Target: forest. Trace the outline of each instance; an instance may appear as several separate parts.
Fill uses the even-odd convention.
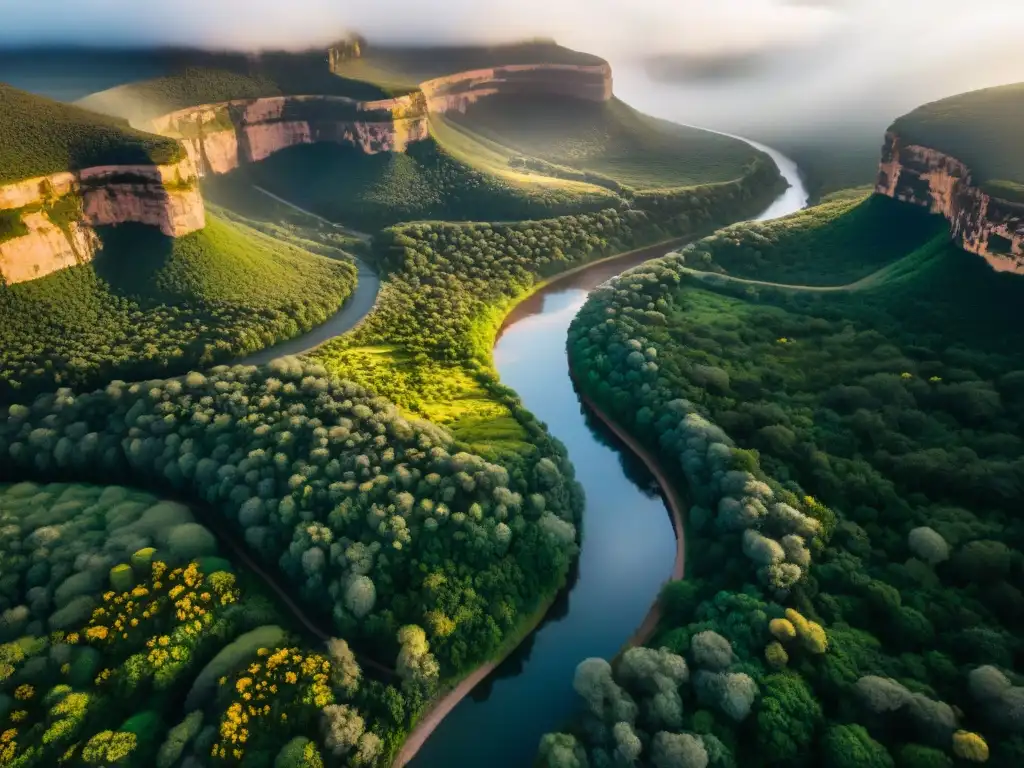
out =
[[[587,659],[577,670],[574,682],[586,712],[567,732],[544,736],[538,759],[546,766],[618,765],[627,760],[659,768],[747,765],[907,766],[1019,765],[1024,758],[1023,677],[1018,673],[1024,597],[1023,530],[1013,514],[1024,490],[1021,432],[1024,421],[1024,357],[1010,330],[1021,289],[1012,276],[995,273],[908,213],[902,254],[873,250],[863,227],[839,252],[865,251],[860,259],[835,259],[847,218],[883,222],[896,215],[871,201],[808,211],[770,224],[742,225],[632,270],[593,294],[569,332],[570,364],[583,390],[660,455],[690,503],[686,524],[687,578],[664,588],[661,621],[651,641],[613,660]],[[810,271],[838,285],[879,266],[877,279],[846,291],[815,291],[708,278],[689,265],[739,278],[807,282]],[[765,243],[758,257],[747,244]]]
[[[123,164],[166,164],[176,162],[184,157],[183,150],[178,142],[131,129],[125,122],[31,94],[0,83],[0,164],[0,185],[35,177],[95,166]]]
[[[216,538],[185,505],[115,485],[37,484],[0,485],[0,559],[4,574],[0,582],[0,766],[172,766],[210,764],[260,766],[323,766],[323,755],[349,765],[373,766],[405,725],[404,695],[396,686],[365,677],[346,641],[331,637],[324,646],[289,629],[290,616],[265,594],[264,585],[219,555]]]
[[[342,305],[356,286],[356,267],[336,249],[326,248],[335,258],[322,257],[214,214],[207,217],[206,228],[180,238],[167,238],[154,228],[131,224],[101,229],[102,249],[92,262],[62,270],[37,280],[0,287],[0,402],[22,401],[59,385],[85,389],[115,378],[130,379],[184,372],[191,366],[218,364],[297,335],[323,322]]]
[[[395,669],[402,687],[370,689],[364,710],[393,712],[388,729],[380,729],[386,754],[402,742],[406,728],[443,680],[472,668],[497,651],[521,620],[560,585],[575,551],[581,499],[566,457],[550,440],[501,465],[460,450],[446,431],[419,419],[405,419],[393,405],[354,384],[329,376],[322,366],[286,358],[262,367],[221,367],[175,379],[127,384],[115,381],[102,390],[76,395],[65,389],[10,408],[0,432],[1,477],[141,484],[208,507],[207,525],[219,534],[238,537],[249,552],[287,584],[308,612],[382,666]]]

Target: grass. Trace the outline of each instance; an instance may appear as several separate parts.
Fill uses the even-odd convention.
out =
[[[129,379],[174,374],[194,366],[226,361],[296,335],[325,321],[350,294],[355,284],[355,268],[351,263],[320,257],[249,228],[209,216],[205,229],[174,240],[140,224],[101,229],[103,248],[93,262],[59,271],[40,279],[0,289],[0,401],[21,400],[39,390],[60,386],[84,387],[115,378]]]
[[[466,450],[492,460],[511,454],[525,454],[531,450],[530,438],[523,426],[513,416],[507,405],[495,399],[464,366],[439,362],[422,355],[413,354],[395,345],[380,344],[360,346],[329,345],[316,356],[332,370],[344,371],[345,377],[370,388],[397,405],[409,416],[418,416],[448,429]]]
[[[857,281],[898,260],[910,251],[944,231],[944,221],[922,209],[911,208],[880,195],[839,199],[778,220],[734,225],[696,243],[683,251],[687,265],[699,270],[713,271],[738,277],[782,283],[818,286],[841,285]]]
[[[969,92],[924,105],[895,121],[892,128],[906,142],[933,148],[962,160],[972,171],[976,183],[1001,179],[1015,183],[1024,183],[1024,151],[1021,146],[1020,137],[1024,121],[1024,84],[1014,84]]]
[[[81,100],[79,104],[95,110],[139,121],[182,108],[237,99],[251,99],[284,95],[334,95],[366,100],[381,99],[389,94],[368,82],[349,79],[332,74],[329,69],[325,51],[310,50],[299,52],[265,52],[257,56],[239,54],[197,51],[182,52],[171,66],[172,73],[162,77],[130,83],[93,94]]]
[[[460,72],[504,65],[545,63],[552,64],[598,65],[605,62],[598,57],[566,48],[546,40],[538,40],[491,46],[460,46],[404,47],[371,46],[365,50],[362,57],[342,62],[337,74],[353,80],[363,80],[397,92],[413,88],[423,81]]]
[[[449,115],[448,119],[456,125],[511,151],[575,169],[609,177],[622,184],[642,189],[686,186],[732,180],[742,175],[744,167],[756,157],[756,152],[744,143],[730,138],[648,117],[617,100],[603,103],[548,97],[502,96],[472,105],[464,115]]]
[[[550,217],[570,213],[599,210],[618,201],[602,189],[562,183],[532,184],[490,173],[486,164],[479,168],[462,161],[435,140],[413,143],[406,153],[383,153],[368,155],[355,148],[326,144],[305,145],[286,149],[243,171],[251,181],[320,215],[364,231],[372,231],[402,221],[430,219],[459,220],[513,220]]]
[[[184,155],[177,142],[132,129],[121,121],[30,94],[0,83],[0,184],[98,165],[127,164],[159,164],[176,162]]]
[[[993,197],[1016,203],[1024,203],[1024,184],[1006,180],[990,180],[982,183],[980,186],[983,191]]]

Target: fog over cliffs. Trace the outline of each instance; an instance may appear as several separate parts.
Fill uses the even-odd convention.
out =
[[[767,132],[778,126],[863,123],[884,121],[924,101],[976,87],[1024,79],[1024,59],[1014,50],[1024,35],[1024,3],[1019,0],[761,0],[455,0],[146,0],[40,0],[35,3],[6,1],[0,30],[0,47],[36,44],[144,45],[165,44],[239,48],[290,47],[325,43],[346,30],[355,30],[374,40],[396,42],[493,42],[549,35],[567,45],[604,55],[615,64],[618,82],[638,96],[650,64],[644,57],[668,56],[659,72],[671,80],[672,89],[654,88],[648,95],[649,101],[675,93],[677,118],[729,130]]]

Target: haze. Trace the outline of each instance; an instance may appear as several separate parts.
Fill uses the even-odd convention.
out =
[[[620,94],[643,107],[666,97],[675,100],[670,117],[721,129],[769,134],[782,127],[859,123],[874,126],[922,102],[963,90],[1024,79],[1024,61],[1014,49],[1024,34],[1024,3],[1014,0],[836,0],[510,0],[482,4],[478,0],[338,2],[334,0],[293,0],[287,3],[258,0],[149,0],[143,4],[132,0],[44,0],[38,3],[6,2],[0,45],[69,44],[131,46],[166,44],[230,48],[295,47],[324,43],[351,29],[379,42],[492,42],[551,35],[564,44],[604,55],[614,63]],[[721,77],[649,88],[643,58],[656,54],[725,57],[758,54],[753,70],[740,68]]]

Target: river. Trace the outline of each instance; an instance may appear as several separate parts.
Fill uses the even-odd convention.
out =
[[[522,768],[531,765],[542,734],[560,729],[579,709],[579,701],[571,686],[576,665],[586,657],[613,657],[643,619],[672,568],[676,542],[668,512],[647,470],[627,451],[620,451],[613,438],[584,412],[569,377],[565,346],[568,327],[592,290],[613,275],[670,250],[662,246],[603,263],[554,282],[515,309],[507,319],[494,349],[494,361],[503,382],[517,391],[525,405],[565,444],[586,495],[581,556],[568,586],[542,626],[447,716],[410,764],[416,768]],[[769,147],[748,141],[772,157],[791,186],[757,218],[766,221],[805,208],[809,197],[794,162]],[[617,93],[633,106],[659,117],[684,122],[684,115],[672,111],[671,86],[649,86],[636,98],[617,87]]]

